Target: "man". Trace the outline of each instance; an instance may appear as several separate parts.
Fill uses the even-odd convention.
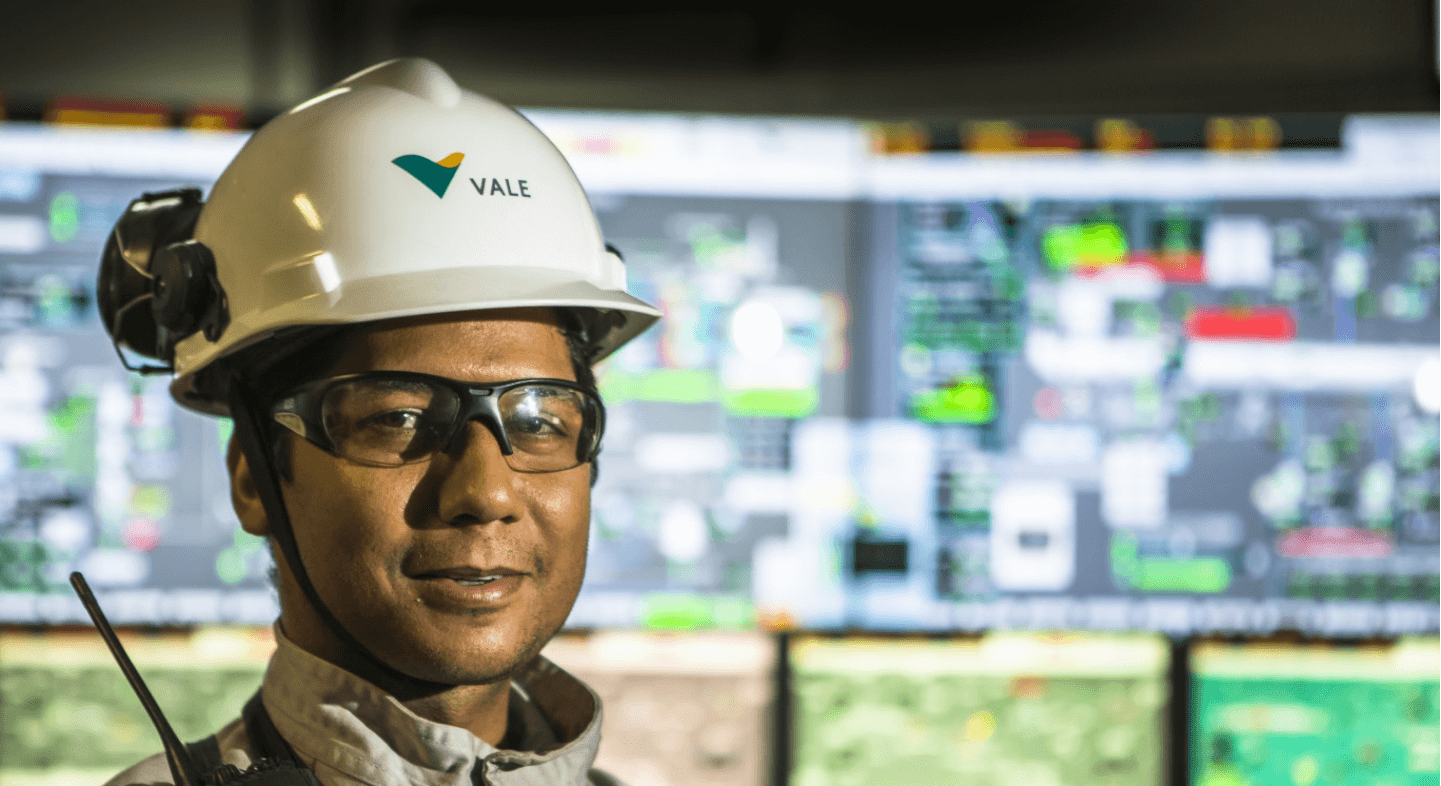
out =
[[[613,782],[591,767],[598,746],[601,708],[594,692],[538,655],[569,614],[585,571],[590,493],[605,418],[589,366],[653,324],[660,312],[624,293],[624,265],[603,244],[584,193],[556,148],[516,112],[458,88],[433,62],[400,59],[363,71],[258,130],[222,175],[202,208],[194,191],[145,196],[121,218],[102,263],[99,306],[119,350],[156,359],[177,375],[171,390],[183,406],[236,419],[228,460],[234,506],[245,531],[271,540],[282,610],[275,629],[278,645],[258,696],[240,718],[190,750],[202,769],[224,762],[243,770],[262,758],[296,761],[325,784],[576,784]],[[155,755],[113,778],[114,785],[173,783],[171,764]]]

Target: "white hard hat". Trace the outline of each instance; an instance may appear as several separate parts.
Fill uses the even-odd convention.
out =
[[[541,132],[513,109],[460,88],[438,65],[423,59],[398,59],[364,70],[269,122],[250,139],[215,184],[194,228],[194,239],[209,249],[230,320],[215,340],[198,332],[174,344],[174,396],[189,408],[224,415],[226,403],[196,389],[196,373],[218,359],[296,326],[356,323],[404,316],[508,307],[545,306],[590,308],[609,315],[609,331],[594,337],[597,361],[652,325],[661,312],[627,293],[623,261],[605,246],[584,191],[563,156]]]

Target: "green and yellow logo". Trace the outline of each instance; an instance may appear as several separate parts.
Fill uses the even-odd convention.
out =
[[[464,156],[463,152],[455,152],[438,161],[432,161],[420,155],[409,154],[398,157],[392,162],[414,177],[439,197],[444,196]]]

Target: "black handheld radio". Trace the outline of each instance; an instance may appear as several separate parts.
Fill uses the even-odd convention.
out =
[[[205,773],[178,738],[122,646],[81,573],[75,572],[70,575],[70,582],[120,668],[159,733],[175,786],[322,786],[312,772],[291,755],[274,758],[260,758],[243,771],[234,765],[221,764]]]

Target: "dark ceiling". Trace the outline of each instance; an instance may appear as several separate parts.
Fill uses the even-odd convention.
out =
[[[531,87],[545,99],[547,81],[556,100],[516,102],[652,109],[741,111],[872,116],[918,116],[1005,112],[1032,113],[1362,111],[1436,110],[1438,98],[1435,0],[1208,0],[1204,2],[1023,2],[953,3],[941,11],[918,5],[869,3],[850,9],[764,5],[732,10],[608,5],[584,13],[531,10],[452,0],[322,0],[313,7],[327,76],[336,79],[374,60],[374,47],[388,44],[395,53],[430,56],[482,83]]]
[[[248,109],[280,109],[361,68],[393,56],[414,55],[436,59],[466,86],[514,105],[928,119],[1004,115],[1437,111],[1436,0],[1172,0],[952,2],[941,11],[918,4],[872,3],[853,7],[765,5],[719,8],[604,3],[587,11],[549,10],[553,5],[432,0],[71,0],[65,3],[7,0],[0,4],[0,93],[47,98],[61,92],[248,103]]]

